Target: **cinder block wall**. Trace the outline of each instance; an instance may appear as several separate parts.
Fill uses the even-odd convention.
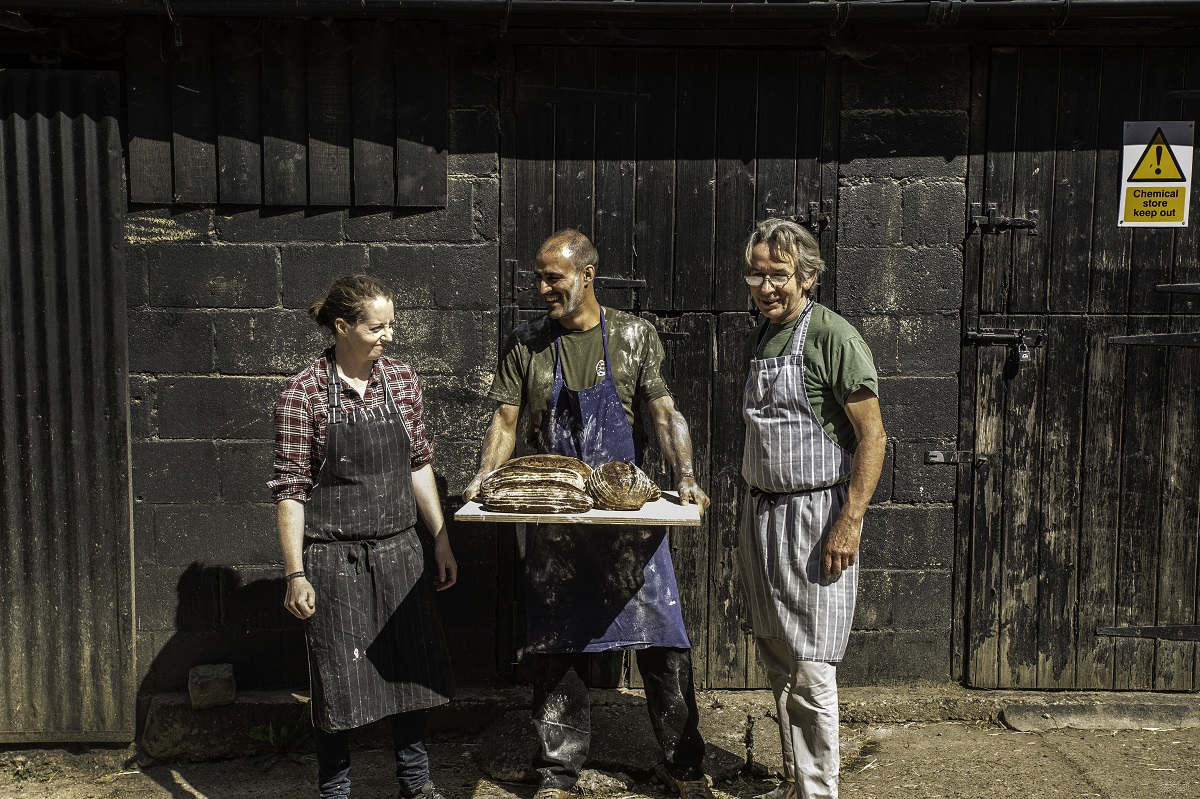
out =
[[[859,602],[849,649],[838,676],[843,684],[868,684],[897,679],[949,679],[954,537],[955,467],[923,464],[925,450],[956,448],[958,425],[960,329],[966,198],[970,61],[967,47],[888,48],[862,61],[843,61],[837,242],[836,307],[859,329],[873,350],[880,375],[881,406],[890,439],[889,457],[864,528]]]
[[[493,368],[498,314],[498,122],[495,36],[463,28],[453,34],[448,202],[446,209],[371,212],[357,209],[169,208],[131,207],[127,225],[127,261],[139,680],[143,691],[182,690],[190,665],[232,661],[240,688],[266,688],[306,684],[307,668],[300,624],[285,611],[273,506],[264,483],[271,475],[273,405],[286,377],[301,369],[327,345],[327,337],[307,318],[306,307],[339,274],[360,270],[376,274],[396,290],[397,331],[392,353],[412,363],[424,379],[428,423],[438,437],[434,468],[444,497],[458,496],[472,473],[490,409],[478,389]],[[452,541],[464,578],[454,590],[438,596],[460,680],[492,675],[496,664],[478,654],[494,652],[496,540],[486,529],[463,529]]]
[[[453,34],[448,208],[375,212],[353,209],[131,208],[127,224],[139,680],[144,692],[182,689],[191,664],[232,661],[240,688],[296,687],[307,681],[302,630],[284,610],[272,504],[264,484],[271,472],[272,406],[284,380],[318,354],[327,341],[304,311],[335,275],[360,269],[378,274],[397,291],[396,354],[412,362],[425,380],[428,420],[438,439],[435,470],[450,512],[473,469],[492,404],[480,396],[494,369],[498,309],[498,45],[493,31],[462,29]],[[950,677],[954,469],[922,464],[925,449],[956,449],[959,351],[970,61],[967,47],[888,48],[862,61],[843,59],[836,272],[826,277],[826,300],[858,326],[873,349],[881,373],[884,416],[891,440],[888,461],[865,527],[859,612],[840,678],[845,685]],[[459,679],[467,683],[491,677],[498,620],[495,567],[499,543],[491,526],[456,528],[453,540],[464,578],[439,598]]]

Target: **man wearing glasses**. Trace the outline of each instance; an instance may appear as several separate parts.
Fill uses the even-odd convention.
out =
[[[843,318],[810,298],[824,265],[816,240],[805,228],[789,220],[773,218],[759,223],[745,247],[745,279],[761,320],[747,342],[748,373],[743,404],[745,435],[742,474],[749,487],[743,504],[738,563],[757,644],[776,699],[785,773],[782,785],[760,799],[821,799],[837,797],[839,758],[836,665],[844,655],[854,610],[858,577],[857,557],[864,515],[880,475],[887,443],[877,396],[878,382],[871,352],[857,331]]]

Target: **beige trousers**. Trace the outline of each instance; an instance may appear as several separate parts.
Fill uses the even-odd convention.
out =
[[[785,641],[769,638],[756,638],[757,647],[765,667],[776,701],[786,782],[794,783],[796,799],[836,799],[838,795],[838,777],[840,766],[839,731],[839,714],[835,664],[816,661],[796,661]]]

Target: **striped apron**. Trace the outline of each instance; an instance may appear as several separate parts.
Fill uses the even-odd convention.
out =
[[[825,539],[845,502],[853,455],[832,441],[811,409],[804,386],[804,347],[813,305],[810,300],[796,327],[789,355],[751,361],[745,389],[743,411],[745,434],[742,475],[750,487],[743,503],[739,547],[739,573],[749,599],[750,615],[756,637],[784,640],[797,660],[839,662],[844,654],[855,607],[858,576],[858,562],[831,580],[823,575],[822,558]],[[767,326],[766,321],[758,331],[759,347]]]
[[[416,513],[410,469],[410,439],[381,368],[386,405],[349,414],[342,409],[340,383],[330,350],[326,454],[306,506],[304,566],[316,595],[316,612],[305,622],[314,724],[328,732],[351,729],[400,712],[446,704],[453,690],[449,659],[426,570],[423,550],[415,529]]]

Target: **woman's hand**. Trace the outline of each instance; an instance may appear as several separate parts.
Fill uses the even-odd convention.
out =
[[[287,591],[284,603],[285,608],[296,617],[303,620],[312,616],[315,611],[315,592],[310,582],[304,577],[298,577],[287,581]]]
[[[436,571],[434,575],[435,590],[441,591],[453,586],[457,580],[457,564],[449,543],[448,534],[444,531],[434,539],[434,558]]]

